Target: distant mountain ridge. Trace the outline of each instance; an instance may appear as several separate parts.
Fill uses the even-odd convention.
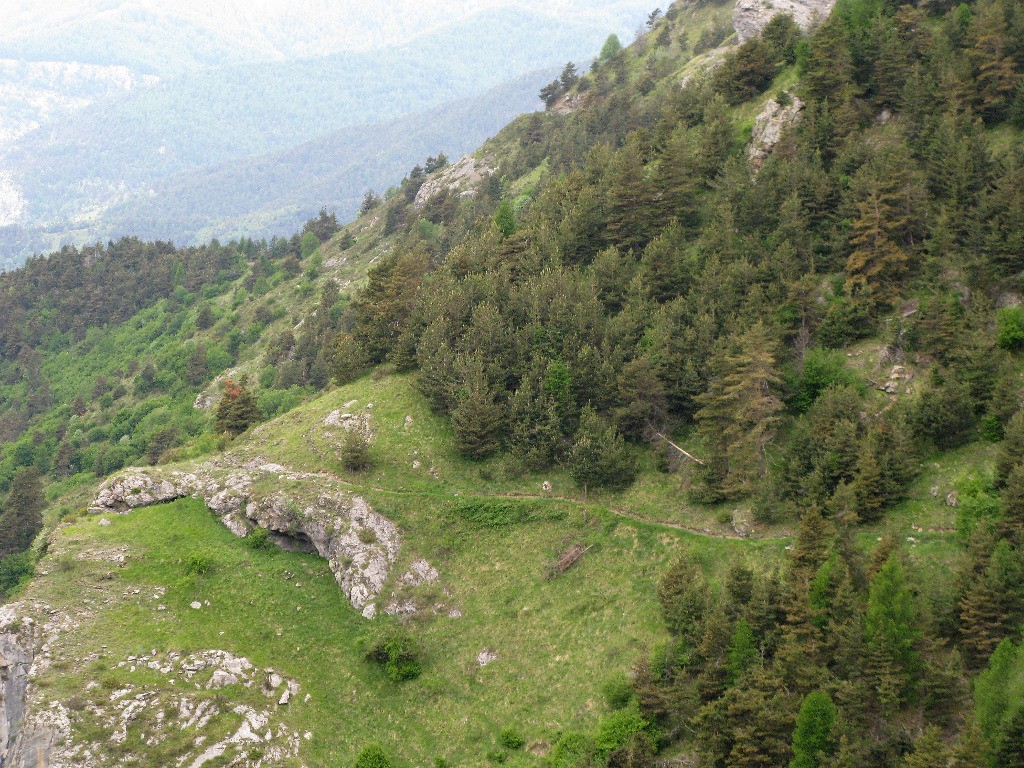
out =
[[[406,169],[429,156],[445,151],[452,161],[477,146],[518,115],[540,107],[537,90],[557,74],[557,70],[547,69],[517,78],[483,94],[390,121],[341,129],[282,151],[203,168],[169,177],[106,211],[97,237],[107,239],[130,233],[146,239],[162,239],[184,244],[218,238],[267,237],[296,230],[324,205],[336,211],[342,221],[354,217],[365,190],[374,188],[383,193],[381,179],[399,180]]]
[[[181,2],[159,7],[143,2],[102,2],[93,18],[82,15],[82,4],[72,5],[56,28],[67,32],[35,44],[40,19],[28,24],[18,12],[21,3],[0,0],[12,23],[0,46],[0,56],[70,57],[88,19],[101,26],[77,54],[87,58],[93,42],[129,64],[112,67],[64,62],[19,62],[0,69],[0,135],[8,136],[7,146],[0,146],[0,264],[15,264],[30,253],[95,240],[112,231],[153,234],[169,216],[131,216],[130,205],[141,204],[150,211],[165,178],[173,187],[202,167],[212,169],[198,178],[223,176],[225,164],[277,153],[348,127],[386,122],[483,93],[528,72],[590,58],[610,31],[624,28],[623,20],[644,18],[635,0],[593,5],[567,17],[564,3],[511,5],[497,0],[441,4],[455,20],[443,28],[422,27],[412,43],[371,51],[346,50],[322,57],[281,60],[282,51],[234,56],[207,54],[215,48],[202,28],[187,32],[189,61],[166,62],[161,75],[144,74],[151,51],[146,31],[164,24],[170,45],[192,17],[178,13]],[[321,15],[298,21],[284,14],[296,40],[310,40],[311,18],[329,28],[327,4],[313,4]],[[284,11],[274,3],[257,4],[250,25]],[[354,29],[382,12],[355,8]],[[375,175],[366,186],[387,187],[401,177]],[[505,108],[496,119],[478,121],[497,129],[513,115]],[[206,199],[210,210],[232,209],[233,201]],[[198,229],[173,230],[175,240],[189,239]],[[25,88],[21,72],[38,70],[38,76]],[[451,140],[428,151],[456,151]],[[437,14],[418,11],[409,18],[434,19]],[[518,91],[513,102],[523,108],[530,106]],[[404,168],[415,159],[402,154]],[[404,33],[394,32],[388,39],[401,40]],[[302,220],[288,217],[289,228]],[[210,18],[235,6],[229,3]],[[249,220],[271,221],[260,214]],[[341,199],[352,198],[347,187]],[[232,213],[232,222],[246,220]]]

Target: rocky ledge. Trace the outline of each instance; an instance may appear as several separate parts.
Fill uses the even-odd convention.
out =
[[[397,558],[400,546],[398,530],[392,522],[372,509],[365,500],[343,489],[327,474],[294,472],[279,465],[257,460],[233,465],[226,458],[190,471],[147,469],[129,469],[103,483],[89,511],[98,514],[119,514],[138,508],[189,497],[202,499],[234,534],[244,538],[257,528],[267,529],[275,543],[284,548],[315,552],[325,558],[350,603],[368,619],[376,615],[378,597]]]
[[[756,118],[747,155],[758,168],[772,152],[780,141],[784,132],[798,122],[805,103],[794,95],[787,93],[787,103],[783,105],[774,99],[769,100],[763,110]]]
[[[773,17],[780,14],[790,14],[801,28],[805,30],[827,18],[836,0],[737,0],[733,10],[733,24],[741,43],[758,36]]]

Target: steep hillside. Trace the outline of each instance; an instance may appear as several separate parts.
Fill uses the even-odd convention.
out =
[[[130,241],[51,255],[0,279],[1,482],[9,490],[0,519],[3,648],[4,734],[12,765],[160,765],[532,765],[554,768],[650,766],[1014,766],[1024,742],[1024,463],[1024,240],[1020,150],[1024,117],[1024,17],[1017,3],[991,0],[953,7],[844,0],[836,4],[673,3],[625,50],[611,37],[587,74],[567,69],[541,91],[548,110],[519,117],[475,152],[450,164],[431,157],[382,198],[367,195],[357,220],[340,228],[325,210],[291,240],[215,242],[196,250]]]

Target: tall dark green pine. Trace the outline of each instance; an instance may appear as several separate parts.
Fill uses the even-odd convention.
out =
[[[463,387],[457,395],[455,405],[451,413],[456,448],[463,455],[472,459],[482,459],[494,454],[500,446],[501,434],[504,422],[504,409],[489,384],[482,357],[475,357],[467,363]]]
[[[41,529],[43,523],[41,513],[45,504],[40,474],[34,468],[23,468],[14,475],[9,492],[0,514],[0,558],[28,549]]]
[[[1002,491],[1002,503],[1007,527],[1022,537],[1020,541],[1024,542],[1024,464],[1019,464],[1011,470],[1006,479],[1005,485]]]
[[[731,685],[736,683],[756,662],[759,656],[759,652],[754,634],[746,620],[741,618],[737,622],[727,653],[726,659],[728,674],[727,683]]]
[[[996,544],[983,571],[975,575],[960,603],[960,630],[966,661],[969,667],[976,669],[982,666],[1002,640],[1015,634],[1024,615],[1024,601],[1022,597],[1022,584],[1024,580],[1024,563],[1019,550],[1004,539]]]
[[[999,446],[995,462],[994,477],[997,488],[1005,485],[1013,468],[1019,464],[1024,463],[1024,410],[1018,410],[1011,418],[1005,429],[1003,441]]]

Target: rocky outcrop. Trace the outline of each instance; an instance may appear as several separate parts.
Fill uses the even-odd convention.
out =
[[[385,585],[400,548],[398,530],[392,522],[372,509],[363,499],[343,489],[328,474],[292,472],[282,466],[257,460],[233,465],[228,458],[189,472],[133,468],[105,482],[89,510],[97,514],[123,513],[137,508],[188,497],[201,498],[236,536],[246,537],[257,527],[266,529],[281,547],[313,551],[325,558],[350,603],[368,619],[377,613],[376,599]]]
[[[733,24],[741,43],[758,36],[770,20],[776,15],[786,13],[790,14],[801,28],[806,30],[827,17],[836,0],[737,0],[733,10]]]
[[[51,653],[52,644],[63,632],[77,628],[78,624],[69,616],[43,603],[32,601],[7,605],[0,608],[0,765],[4,768],[36,768],[41,765],[53,767],[73,765],[65,759],[64,745],[70,741],[71,727],[67,709],[57,701],[44,705],[41,690],[34,684],[38,675],[50,668],[53,660]]]
[[[420,188],[414,200],[413,206],[419,210],[434,196],[445,191],[451,191],[463,198],[475,196],[483,180],[494,172],[493,158],[478,159],[468,154],[455,163],[431,175]]]
[[[25,715],[26,696],[29,679],[28,674],[34,660],[37,646],[34,628],[31,621],[26,625],[13,606],[4,606],[0,611],[0,764],[7,765],[7,758]]]
[[[790,102],[784,106],[774,99],[768,101],[764,109],[756,118],[748,151],[748,155],[757,168],[769,156],[781,139],[784,132],[799,120],[800,114],[805,105],[801,100],[791,94],[787,94]]]

